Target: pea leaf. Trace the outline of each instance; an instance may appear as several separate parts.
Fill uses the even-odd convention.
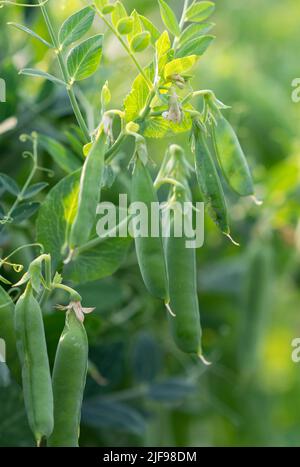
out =
[[[83,252],[73,258],[64,268],[64,276],[76,284],[80,284],[97,280],[110,276],[119,268],[125,259],[129,247],[131,243],[131,238],[121,238],[120,237],[103,239],[98,245]]]
[[[42,78],[52,82],[56,84],[59,84],[65,86],[66,84],[64,81],[48,73],[41,70],[29,68],[25,68],[20,71],[19,74],[33,77]]]
[[[95,16],[95,11],[89,6],[84,8],[67,18],[61,27],[59,31],[59,42],[61,46],[65,47],[80,39],[91,27]]]
[[[186,13],[186,19],[187,21],[196,22],[201,22],[205,20],[213,13],[215,9],[215,5],[213,2],[207,1],[201,1],[190,6]]]
[[[167,136],[171,136],[175,133],[176,134],[183,133],[191,130],[192,126],[192,118],[188,113],[184,113],[183,121],[179,124],[180,123],[175,123],[167,120],[162,117],[155,117],[148,119],[145,123],[142,128],[143,130],[143,134],[145,137],[158,139]]]
[[[44,182],[40,182],[32,185],[28,188],[27,189],[23,195],[23,199],[29,199],[34,197],[48,186],[48,183]]]
[[[202,24],[194,23],[189,25],[182,33],[179,40],[179,47],[180,47],[185,43],[191,40],[191,39],[198,38],[200,35],[205,34],[211,30],[215,25],[215,23],[211,23],[207,22],[208,23],[200,23]]]
[[[96,72],[97,69],[100,64],[102,54],[103,34],[98,34],[84,41],[77,46],[71,50],[67,58],[67,65],[68,71],[71,77],[74,81],[78,81],[83,80],[89,77]]]
[[[159,2],[160,11],[162,19],[165,25],[170,32],[177,37],[180,35],[180,28],[175,14],[171,8],[169,6],[164,0],[158,0]]]
[[[149,93],[149,88],[144,78],[140,73],[135,80],[132,86],[132,90],[131,91],[124,101],[126,122],[134,121],[138,117],[140,113],[144,108],[146,104]],[[148,67],[145,72],[149,77],[152,81],[153,77],[153,72],[152,68]]]
[[[7,175],[2,173],[0,173],[0,186],[4,188],[4,190],[8,192],[13,195],[18,196],[20,189],[18,185],[15,181],[14,179]]]
[[[165,382],[152,385],[149,389],[148,396],[152,399],[159,402],[164,402],[169,404],[176,403],[184,401],[187,397],[191,395],[195,392],[196,388],[195,384],[189,382],[183,379],[179,378],[173,378]]]
[[[11,215],[14,224],[18,224],[28,219],[34,215],[40,207],[40,203],[32,202],[25,202],[27,203],[22,203],[17,206],[13,211]]]
[[[13,22],[9,22],[6,24],[13,26],[13,27],[26,33],[32,37],[38,40],[45,45],[50,48],[54,48],[53,44],[50,43],[44,39],[36,33],[30,29],[25,26],[24,25]]]
[[[81,171],[79,170],[61,180],[48,194],[39,211],[37,222],[37,239],[44,247],[46,253],[50,253],[55,268],[61,260],[64,253],[63,249],[67,242],[69,231],[77,211],[79,184]]]
[[[43,135],[39,135],[38,138],[39,143],[50,155],[53,159],[56,164],[58,164],[61,169],[68,173],[74,172],[76,170],[80,168],[82,164],[78,157],[73,154],[72,152],[67,149],[59,142],[50,137]]]
[[[145,432],[146,426],[145,420],[137,410],[129,406],[122,403],[102,400],[99,397],[86,402],[83,407],[82,418],[83,423],[96,428],[108,428],[115,429],[118,431],[130,433],[140,436]]]
[[[121,1],[118,0],[114,5],[115,7],[111,15],[112,24],[113,24],[115,28],[116,28],[120,20],[126,17],[127,17],[127,13],[126,9]]]
[[[196,62],[198,58],[196,55],[192,55],[182,58],[178,58],[174,60],[173,60],[166,65],[164,71],[164,75],[165,79],[173,75],[185,73],[191,69],[194,65]]]
[[[154,45],[157,40],[158,40],[160,36],[160,32],[152,22],[147,18],[145,16],[139,15],[139,17],[144,27],[151,35],[151,40]]]
[[[176,55],[179,58],[194,54],[195,55],[200,56],[204,54],[204,53],[215,38],[215,36],[209,35],[205,35],[191,40],[187,42],[181,47],[179,49]]]
[[[165,66],[168,61],[168,54],[171,49],[171,43],[169,35],[167,31],[164,31],[157,41],[156,44],[156,57],[158,64],[159,75],[160,73],[161,75]]]

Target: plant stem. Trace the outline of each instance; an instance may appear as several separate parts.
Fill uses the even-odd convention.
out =
[[[189,0],[184,0],[184,2],[182,14],[179,25],[181,32],[183,28],[185,23],[185,18],[186,12],[188,8],[189,4]],[[178,44],[178,37],[175,37],[174,40],[173,44],[173,48],[176,52],[176,48]]]
[[[114,158],[118,149],[124,141],[125,140],[127,135],[123,132],[120,132],[120,133],[117,139],[113,145],[109,148],[105,155],[106,157],[106,164],[109,164]]]
[[[101,11],[96,8],[97,13],[108,27],[115,35],[134,63],[138,70],[141,74],[145,80],[150,90],[152,90],[153,86],[153,85],[145,73],[145,72],[133,53],[132,52],[129,47],[118,32],[110,23],[101,12]]]
[[[71,298],[71,300],[77,301],[81,301],[82,299],[81,297],[75,290],[68,286],[64,284],[63,284],[55,283],[57,284],[52,284],[52,288],[56,289],[60,289],[70,294]]]
[[[70,77],[66,67],[60,47],[58,40],[54,31],[50,17],[47,11],[47,7],[39,0],[41,10],[49,33],[54,46],[55,46],[57,56],[63,77],[67,85],[66,89],[75,115],[78,123],[82,131],[87,142],[90,140],[90,134],[78,104],[74,91],[70,82]]]

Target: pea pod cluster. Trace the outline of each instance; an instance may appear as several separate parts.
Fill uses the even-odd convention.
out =
[[[162,240],[161,236],[155,237],[151,237],[151,219],[148,215],[148,236],[135,236],[135,244],[138,262],[143,279],[146,286],[150,293],[156,297],[162,299],[167,303],[169,302],[169,290],[166,263]],[[143,203],[147,208],[148,213],[152,213],[151,208],[152,203],[158,203],[157,195],[153,186],[153,182],[148,170],[138,156],[137,158],[132,179],[132,188],[131,199],[133,203]]]
[[[86,378],[88,363],[88,341],[85,329],[83,323],[78,320],[73,310],[67,312],[65,326],[58,345],[55,360],[52,379],[53,384],[54,406],[54,428],[51,436],[48,442],[48,446],[53,447],[77,447],[78,443],[82,401]]]
[[[69,245],[71,250],[86,243],[89,239],[93,226],[95,222],[97,206],[100,200],[101,189],[104,169],[104,162],[106,147],[106,134],[102,131],[93,144],[88,154],[83,167],[80,182],[80,186],[78,200],[78,206],[76,216],[72,225],[69,240]]]
[[[15,312],[15,325],[18,354],[22,370],[22,381],[25,405],[29,423],[32,430],[39,445],[43,437],[49,437],[53,429],[53,397],[50,370],[46,344],[42,314],[39,304],[33,295],[30,283],[26,289],[25,293],[20,297],[16,305]]]

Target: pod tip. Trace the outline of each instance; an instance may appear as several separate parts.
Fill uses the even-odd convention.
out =
[[[258,199],[255,195],[252,195],[251,198],[253,202],[254,202],[256,206],[259,206],[263,205],[263,201]]]
[[[205,366],[209,366],[212,365],[212,362],[207,361],[203,355],[201,354],[198,355],[199,358]]]
[[[240,247],[240,244],[234,240],[230,234],[228,233],[224,233],[224,234],[233,244],[234,245]]]
[[[170,315],[174,318],[176,317],[176,315],[172,310],[168,301],[167,303],[166,301],[165,305]]]

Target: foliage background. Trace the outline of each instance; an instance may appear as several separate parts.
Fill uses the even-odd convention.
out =
[[[86,320],[91,346],[91,359],[106,380],[101,387],[89,376],[86,390],[81,439],[82,446],[212,446],[269,445],[292,446],[299,445],[300,417],[300,367],[291,360],[291,341],[300,335],[299,201],[300,187],[300,107],[291,100],[291,81],[300,75],[298,53],[300,44],[299,27],[300,8],[297,0],[272,0],[244,2],[237,0],[218,0],[214,17],[216,40],[199,63],[196,80],[198,87],[213,89],[221,100],[233,108],[227,113],[238,132],[254,172],[259,196],[265,200],[263,207],[253,207],[250,202],[231,199],[233,232],[241,247],[234,247],[207,221],[205,246],[198,252],[199,294],[204,332],[204,349],[213,365],[207,369],[198,362],[177,352],[169,335],[164,308],[146,293],[137,269],[135,255],[131,251],[124,265],[113,277],[79,287],[87,306],[97,306],[96,314]],[[40,68],[51,69],[53,57],[38,43],[5,25],[7,21],[25,22],[40,33],[46,34],[39,10],[11,7],[0,10],[0,76],[6,80],[8,87],[7,103],[0,106],[0,121],[12,116],[19,120],[15,130],[0,135],[1,170],[22,182],[28,172],[28,162],[20,156],[25,147],[18,139],[19,134],[35,130],[61,139],[62,131],[73,119],[66,95],[53,85],[17,75],[19,69],[37,62]],[[272,248],[272,273],[268,282],[260,285],[268,297],[255,342],[259,357],[249,377],[247,350],[242,365],[238,364],[241,346],[240,331],[243,321],[244,283],[249,267],[248,252],[257,241],[262,249]],[[101,87],[107,78],[113,93],[113,105],[120,106],[131,85],[135,72],[113,37],[107,35],[101,71],[81,86],[86,96],[93,103],[100,101]],[[0,363],[0,446],[31,446],[33,442],[25,417],[20,389],[8,377]],[[0,248],[7,253],[33,239],[33,224],[28,222],[1,235]],[[52,303],[44,313],[51,359],[63,324],[63,317],[53,310]],[[158,5],[153,0],[125,0],[128,11],[134,7],[160,24]],[[52,13],[59,23],[86,1],[57,1]],[[47,154],[40,153],[42,164],[55,172],[53,179],[42,173],[36,181],[47,181],[51,187],[64,176]],[[158,162],[162,157],[161,142],[151,141],[151,153]],[[32,259],[27,249],[17,260],[26,265]],[[187,135],[179,137],[180,144],[187,144]],[[17,281],[10,269],[4,275]],[[173,0],[179,13],[182,1]],[[96,30],[104,30],[100,23]]]

